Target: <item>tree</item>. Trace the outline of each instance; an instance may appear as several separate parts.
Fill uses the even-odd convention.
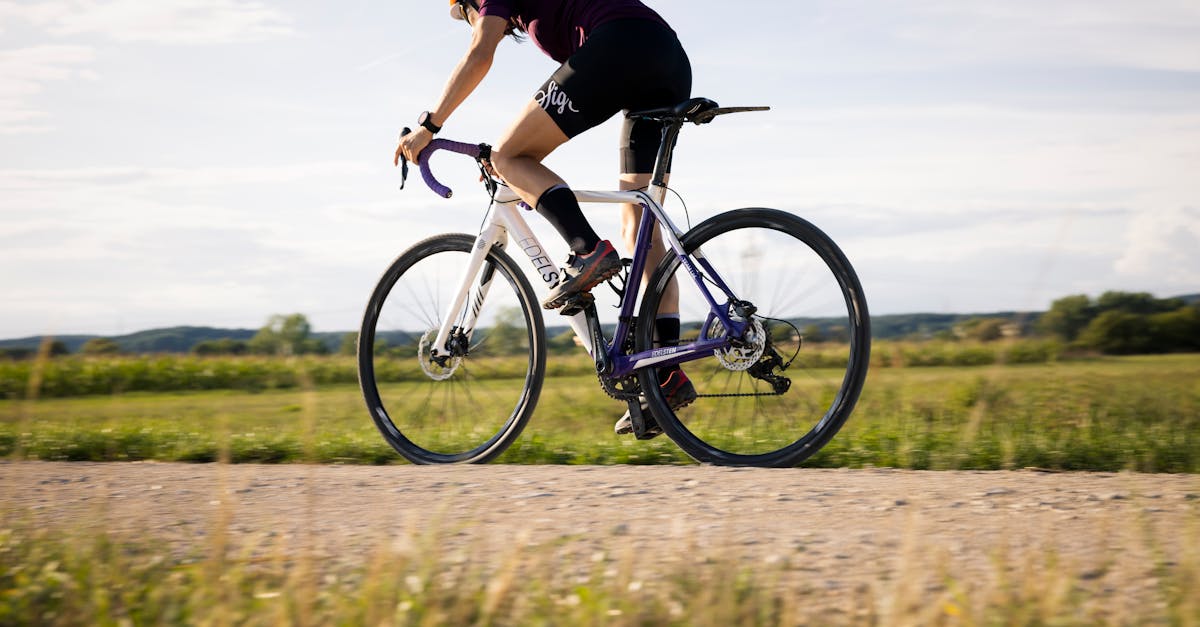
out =
[[[30,358],[34,356],[36,352],[34,349],[26,347],[12,347],[10,348],[0,348],[0,359],[22,360]]]
[[[1000,318],[972,318],[960,324],[956,330],[958,336],[984,342],[994,341],[1002,338],[1008,321]]]
[[[811,343],[818,343],[826,341],[825,333],[819,325],[815,324],[809,324],[804,327],[800,334],[804,342]],[[786,333],[782,338],[773,334],[773,339],[782,339],[790,342],[793,332],[792,328],[788,325],[777,325],[780,326],[787,326]]]
[[[576,335],[573,329],[567,329],[548,341],[548,351],[557,354],[563,354],[570,353],[580,348],[576,343]]]
[[[1149,325],[1155,351],[1159,352],[1200,351],[1200,310],[1195,306],[1185,306],[1170,312],[1160,313],[1149,316]]]
[[[273,315],[265,326],[259,330],[249,342],[249,346],[252,352],[260,354],[289,355],[296,355],[310,353],[325,353],[328,349],[318,340],[311,337],[311,325],[303,314],[296,313],[288,315]]]
[[[1150,352],[1153,344],[1148,317],[1119,310],[1110,310],[1095,317],[1079,335],[1078,343],[1087,347],[1096,349],[1107,354],[1134,354]]]
[[[1097,301],[1095,308],[1097,312],[1103,312],[1116,310],[1134,314],[1148,315],[1173,311],[1185,306],[1184,302],[1178,299],[1158,299],[1146,292],[1135,293],[1112,291],[1108,291],[1101,295]]]
[[[1053,302],[1051,308],[1039,318],[1037,325],[1039,329],[1046,333],[1057,336],[1067,341],[1073,341],[1096,315],[1097,311],[1093,306],[1089,297],[1085,295],[1074,295],[1059,299]]]
[[[191,349],[192,353],[198,355],[242,355],[248,353],[250,349],[247,341],[229,338],[220,338],[222,339],[208,340],[197,342]]]
[[[108,338],[93,338],[85,342],[80,349],[81,354],[93,356],[106,355],[113,355],[120,354],[122,350],[119,344],[113,340]]]
[[[499,311],[487,337],[483,348],[493,354],[512,354],[528,350],[528,340],[524,329],[521,310],[516,307],[509,307]]]
[[[338,354],[343,355],[348,355],[352,356],[357,354],[357,348],[358,332],[348,332],[343,335],[341,341],[338,351]]]

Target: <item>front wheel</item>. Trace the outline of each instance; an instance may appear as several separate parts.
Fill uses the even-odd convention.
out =
[[[792,467],[814,454],[834,436],[852,412],[866,378],[870,348],[869,316],[861,285],[848,260],[832,240],[812,224],[792,214],[772,209],[740,209],[715,216],[692,229],[680,240],[697,265],[718,305],[727,309],[735,322],[745,323],[745,331],[725,349],[681,365],[699,395],[692,405],[673,411],[660,386],[660,372],[651,366],[638,372],[651,409],[664,432],[695,460],[722,465]],[[673,313],[663,300],[671,281],[678,281],[684,345],[696,337],[721,338],[727,331],[710,314],[712,309],[676,256],[665,259],[652,278],[639,313],[639,321]],[[653,350],[653,325],[641,324],[635,341],[639,351]],[[718,286],[722,280],[729,293]]]
[[[508,255],[496,247],[489,250],[478,276],[472,278],[471,301],[458,312],[449,312],[470,258],[476,238],[460,233],[427,238],[402,254],[383,275],[369,301],[358,339],[358,368],[361,389],[374,422],[388,443],[405,458],[417,464],[458,463],[484,463],[501,454],[517,439],[536,406],[545,372],[545,332],[540,310],[527,279]],[[447,316],[454,315],[454,331],[446,345],[435,350],[433,342]],[[470,310],[479,311],[474,329],[465,328]]]

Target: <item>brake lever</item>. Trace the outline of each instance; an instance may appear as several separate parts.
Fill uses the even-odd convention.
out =
[[[480,154],[476,159],[480,172],[481,180],[484,184],[491,198],[494,199],[498,191],[499,184],[491,175],[490,167],[491,146],[486,144],[480,144]]]
[[[408,161],[402,153],[400,157],[401,163],[401,174],[402,178],[400,188],[400,190],[404,190],[409,171]],[[400,138],[402,139],[409,134],[413,132],[409,127],[404,127],[400,134]]]

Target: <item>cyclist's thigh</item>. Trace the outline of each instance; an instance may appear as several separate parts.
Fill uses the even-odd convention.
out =
[[[553,120],[535,101],[531,101],[496,143],[494,156],[499,159],[507,157],[528,157],[541,161],[555,149],[569,139]]]
[[[647,56],[648,61],[637,69],[629,79],[635,87],[627,90],[628,98],[623,104],[624,110],[640,110],[672,106],[691,98],[692,79],[690,63],[685,52],[672,31],[651,32],[639,39]],[[652,172],[662,137],[663,124],[654,121],[625,119],[620,136],[620,150],[621,170],[622,174],[643,174]],[[669,162],[666,171],[671,172]]]
[[[686,65],[686,89],[690,91],[690,68],[673,32],[657,23],[643,20],[621,20],[602,25],[592,33],[582,47],[548,79],[534,95],[534,102],[546,111],[567,137],[571,138],[606,121],[621,110],[637,108],[649,99],[652,103],[645,107],[662,106],[676,102],[656,103],[671,96],[663,93],[663,83],[680,82],[679,68]],[[679,50],[674,54],[661,55],[663,49],[670,49],[672,45]]]

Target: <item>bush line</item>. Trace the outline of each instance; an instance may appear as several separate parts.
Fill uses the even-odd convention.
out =
[[[270,357],[254,356],[209,357],[188,355],[163,354],[138,356],[62,356],[39,363],[32,361],[0,361],[0,399],[25,399],[36,366],[41,368],[41,381],[35,394],[42,398],[60,398],[140,392],[177,392],[222,390],[259,391],[299,388],[307,382],[317,386],[357,383],[357,366],[353,357],[337,356]],[[872,368],[921,367],[968,367],[1001,364],[1027,364],[1048,363],[1071,357],[1060,343],[1054,341],[1028,340],[1009,343],[929,342],[876,342],[872,355]],[[547,362],[549,377],[590,374],[592,366],[579,352],[566,355],[552,355]],[[414,360],[409,363],[393,363],[376,367],[380,382],[406,382],[422,380],[423,375]],[[817,349],[803,351],[797,363],[808,368],[838,366],[834,353]],[[521,358],[514,358],[510,369],[503,369],[497,376],[522,376]]]

